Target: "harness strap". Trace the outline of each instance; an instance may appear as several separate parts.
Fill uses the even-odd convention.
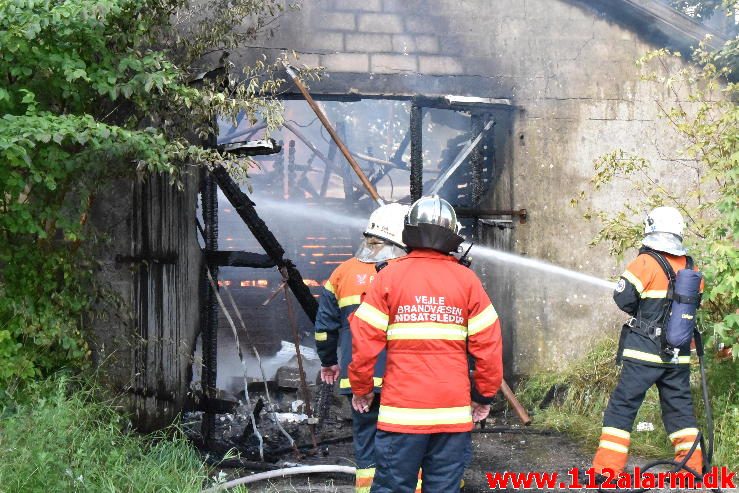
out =
[[[674,286],[676,279],[676,275],[672,267],[663,255],[651,249],[643,249],[643,253],[645,253],[656,260],[661,267],[663,271],[668,278],[668,294],[667,298],[671,300],[674,292]],[[692,264],[692,258],[690,262]]]
[[[679,303],[688,304],[692,304],[699,305],[701,300],[701,296],[700,294],[693,296],[688,296],[677,293],[673,295],[673,300]]]
[[[640,249],[640,253],[644,253],[655,259],[662,269],[668,280],[668,284],[667,295],[663,304],[663,311],[661,316],[655,323],[664,327],[665,326],[670,313],[670,309],[674,295],[674,288],[676,279],[676,275],[672,267],[663,255],[656,251],[645,247]],[[688,256],[688,262],[692,265],[692,259]]]
[[[644,322],[634,317],[632,317],[627,321],[626,326],[631,331],[650,338],[650,339],[655,340],[661,336],[663,328],[658,326],[654,323],[650,324]]]
[[[646,254],[653,258],[659,264],[668,280],[668,285],[667,294],[663,306],[663,313],[658,319],[650,323],[643,322],[640,318],[632,317],[622,328],[616,360],[617,365],[621,362],[624,345],[626,337],[629,331],[634,332],[655,341],[660,340],[666,327],[670,312],[670,308],[672,304],[673,300],[682,303],[700,303],[702,295],[694,296],[686,296],[674,293],[676,278],[675,271],[663,255],[653,249],[646,247],[642,247],[639,251],[640,254]],[[691,256],[686,256],[686,269],[693,269],[693,260]],[[636,316],[640,315],[639,310]]]

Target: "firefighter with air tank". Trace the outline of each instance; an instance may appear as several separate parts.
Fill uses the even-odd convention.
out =
[[[647,391],[654,384],[658,388],[664,426],[674,447],[676,463],[685,460],[699,433],[693,409],[690,387],[690,350],[695,331],[695,317],[702,290],[702,279],[682,243],[685,224],[679,211],[671,207],[658,207],[647,215],[645,222],[645,236],[638,257],[627,266],[614,291],[614,300],[619,307],[632,317],[622,329],[617,358],[623,362],[619,381],[611,396],[604,416],[602,432],[593,464],[596,473],[603,473],[606,468],[618,475],[626,466],[633,423]],[[691,470],[700,475],[703,471],[702,449],[698,443],[693,453],[685,462],[686,470]],[[696,344],[701,342],[697,335]]]
[[[373,379],[377,362],[385,351],[387,360],[378,418],[375,451],[377,469],[371,491],[382,493],[410,493],[416,489],[419,470],[423,469],[422,491],[433,492],[458,491],[464,470],[471,458],[471,432],[474,423],[488,416],[490,403],[500,387],[502,378],[502,357],[500,321],[478,277],[449,253],[456,251],[462,240],[455,212],[449,203],[435,196],[422,198],[412,205],[406,219],[403,240],[411,253],[391,263],[378,274],[360,306],[351,318],[353,351],[349,372],[354,410],[361,414],[375,412],[378,398],[374,391]],[[468,355],[472,356],[476,364],[471,384]]]
[[[366,292],[376,275],[376,264],[391,261],[406,254],[402,239],[403,223],[409,206],[392,203],[380,207],[372,213],[364,233],[364,238],[354,257],[344,262],[335,269],[324,286],[319,301],[319,308],[316,316],[315,329],[316,346],[322,365],[320,374],[323,382],[329,384],[339,383],[339,393],[351,397],[351,390],[347,376],[347,368],[352,358],[352,341],[348,318],[360,304],[361,296]],[[357,466],[356,481],[356,492],[368,492],[374,475],[375,460],[374,445],[379,404],[378,400],[366,413],[353,412],[353,444]],[[384,355],[380,355],[372,371],[372,392],[380,392],[385,364]]]

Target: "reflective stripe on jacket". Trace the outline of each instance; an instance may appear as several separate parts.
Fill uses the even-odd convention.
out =
[[[500,387],[502,376],[502,344],[498,316],[474,271],[459,264],[454,257],[429,250],[414,250],[407,256],[397,260],[379,273],[359,308],[350,319],[353,338],[353,360],[348,369],[353,394],[364,395],[372,391],[372,373],[377,355],[387,348],[387,363],[377,429],[392,432],[415,433],[464,432],[472,429],[470,379],[467,352],[476,360],[474,379],[477,393],[486,398],[494,396]]]
[[[348,318],[360,305],[361,297],[366,291],[376,275],[375,264],[360,262],[355,257],[344,262],[337,267],[323,286],[319,300],[319,306],[314,327],[317,351],[323,367],[340,364],[340,380],[339,391],[342,395],[351,393],[347,372],[347,368],[352,356],[352,344]],[[378,359],[376,370],[376,387],[381,387],[384,370],[384,357]]]
[[[651,326],[660,321],[665,312],[665,308],[669,283],[668,279],[658,262],[648,254],[642,253],[627,266],[615,291],[613,297],[619,308],[640,321],[643,326]],[[653,340],[644,335],[631,331],[626,337],[624,342],[623,359],[656,366],[673,365],[670,361],[671,357],[661,351],[661,342],[659,338]],[[661,253],[676,272],[686,267],[686,257]],[[678,364],[690,364],[690,342],[680,348]]]

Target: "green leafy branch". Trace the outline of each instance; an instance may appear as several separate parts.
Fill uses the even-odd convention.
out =
[[[192,4],[185,0],[8,0],[0,2],[0,137],[0,277],[0,387],[11,389],[27,380],[65,366],[83,367],[89,359],[85,321],[95,302],[103,296],[103,287],[97,282],[94,250],[105,235],[93,229],[87,220],[98,195],[115,180],[145,180],[153,173],[169,176],[174,185],[193,167],[224,163],[245,177],[250,161],[224,158],[215,150],[202,147],[215,133],[216,116],[265,120],[269,131],[282,123],[282,106],[278,98],[285,82],[279,71],[288,55],[270,63],[263,57],[237,74],[225,52],[270,31],[285,7],[278,0],[234,0]],[[224,52],[218,62],[209,55],[217,51]],[[305,75],[310,78],[316,70],[308,70]]]

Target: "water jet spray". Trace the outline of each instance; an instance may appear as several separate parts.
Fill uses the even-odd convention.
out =
[[[511,264],[565,277],[596,286],[611,290],[615,289],[616,283],[561,267],[540,260],[532,259],[490,248],[474,245],[471,255],[480,257],[492,262],[497,262]]]

